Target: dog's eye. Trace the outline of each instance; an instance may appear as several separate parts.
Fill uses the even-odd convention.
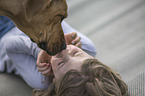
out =
[[[40,37],[44,35],[43,34],[42,32],[40,33],[39,34]]]
[[[61,18],[60,16],[56,16],[55,18],[54,16],[53,23],[54,24],[58,24],[56,23],[60,22]]]

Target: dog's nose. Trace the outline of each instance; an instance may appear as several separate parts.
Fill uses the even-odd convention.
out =
[[[40,48],[41,48],[46,51],[47,51],[47,46],[46,42],[43,42],[39,43]]]

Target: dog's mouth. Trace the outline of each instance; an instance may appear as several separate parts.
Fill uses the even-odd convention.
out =
[[[51,55],[52,56],[53,56],[65,49],[66,49],[66,42],[65,41],[58,46],[55,46],[59,44],[53,44],[53,46],[51,47],[47,47],[47,43],[45,42],[43,42],[39,43],[39,47],[47,52],[47,54]]]
[[[61,52],[61,51],[66,49],[66,43],[65,42],[61,44],[59,48],[57,47],[55,47],[50,50],[48,49],[46,50],[49,55],[53,56],[60,52]]]

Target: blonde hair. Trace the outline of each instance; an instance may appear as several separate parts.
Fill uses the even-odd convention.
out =
[[[114,72],[108,67],[100,62],[96,59],[89,59],[85,60],[82,66],[82,70],[81,72],[77,72],[79,71],[73,69],[73,70],[68,71],[65,75],[59,82],[57,85],[51,84],[48,89],[42,92],[41,91],[39,95],[35,95],[38,96],[127,96],[127,86],[123,81],[118,74]]]

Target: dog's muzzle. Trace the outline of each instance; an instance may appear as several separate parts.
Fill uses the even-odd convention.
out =
[[[45,42],[41,42],[40,44],[39,42],[39,47],[46,51],[47,51],[48,54],[52,56],[56,55],[57,53],[61,52],[61,51],[66,49],[66,42],[63,43],[59,46],[57,46],[53,45],[50,50],[50,48],[47,48],[47,43]]]
[[[47,49],[47,44],[44,42],[40,42],[42,43],[39,43],[40,48],[41,48],[46,51]]]

